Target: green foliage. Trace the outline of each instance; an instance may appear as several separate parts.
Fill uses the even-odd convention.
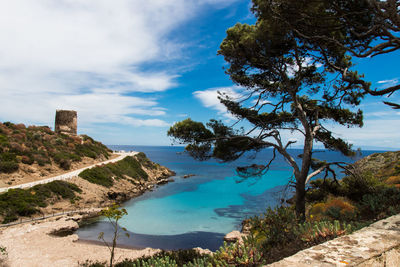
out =
[[[147,157],[145,153],[141,152],[135,155],[135,156],[139,163],[146,168],[151,170],[152,169],[156,169],[160,166],[159,165],[153,162],[149,159]]]
[[[109,169],[102,166],[97,166],[90,169],[87,169],[83,171],[79,174],[80,177],[92,183],[101,185],[107,187],[111,187],[113,184],[113,180],[112,178],[113,174]]]
[[[268,250],[274,247],[279,246],[283,246],[288,243],[292,241],[296,238],[293,230],[297,227],[297,220],[296,215],[293,208],[283,207],[278,207],[274,209],[268,208],[266,212],[262,217],[254,217],[250,220],[251,232],[256,240],[260,243],[264,250]]]
[[[372,194],[380,188],[384,186],[382,182],[377,179],[376,176],[369,172],[365,172],[363,173],[344,177],[341,181],[341,184],[343,188],[343,194],[350,199],[356,201],[360,200],[365,194]]]
[[[203,266],[196,263],[201,262],[208,262],[209,257],[200,254],[195,250],[191,249],[189,250],[164,251],[157,253],[152,256],[145,256],[138,259],[130,260],[132,259],[126,259],[123,261],[114,265],[116,267],[140,267],[151,266],[151,267],[160,266]],[[105,264],[98,263],[87,263],[82,266],[89,267],[101,267]]]
[[[321,221],[312,223],[308,222],[303,223],[298,225],[300,226],[295,230],[296,235],[304,242],[310,242],[314,244],[317,243],[321,243],[327,240],[329,240],[345,234],[348,234],[352,232],[352,227],[350,224],[340,223],[337,219],[333,223],[330,221]]]
[[[22,163],[31,165],[35,162],[41,166],[54,162],[62,168],[66,170],[70,169],[71,163],[81,161],[84,156],[96,159],[102,157],[108,158],[110,150],[102,144],[93,140],[92,138],[85,136],[82,137],[70,136],[63,134],[56,134],[47,127],[40,127],[32,126],[26,127],[22,124],[17,125],[10,123],[0,123],[0,162],[14,162],[17,164]],[[7,163],[5,167],[0,168],[0,172],[8,172],[15,171],[15,164]]]
[[[109,266],[111,267],[113,266],[114,256],[114,252],[117,242],[117,240],[119,236],[120,229],[118,225],[118,221],[124,216],[128,214],[125,208],[120,208],[117,204],[113,204],[112,206],[106,208],[101,211],[101,215],[106,217],[109,221],[113,227],[114,231],[113,232],[112,246],[109,246],[108,242],[105,241],[103,232],[100,233],[98,238],[100,239],[106,244],[110,251],[110,261]],[[122,230],[126,232],[125,234],[128,238],[129,237],[129,233],[128,235],[126,228],[122,228]]]
[[[361,200],[357,203],[361,218],[365,220],[378,219],[382,219],[389,216],[396,214],[400,212],[400,189],[395,187],[382,187],[372,193],[368,193],[362,196]]]
[[[311,181],[308,189],[306,194],[306,198],[308,202],[320,202],[325,201],[330,194],[337,196],[342,195],[343,195],[343,191],[342,187],[339,182],[336,181],[328,178],[329,179],[318,179]]]
[[[7,251],[6,247],[2,246],[0,246],[0,254],[3,255],[7,255],[8,254]]]
[[[17,162],[11,161],[1,161],[0,164],[0,174],[1,172],[6,173],[12,173],[18,170],[19,166]]]
[[[243,242],[237,242],[232,244],[228,244],[225,242],[223,246],[214,254],[210,261],[213,263],[213,266],[238,266],[245,267],[256,266],[260,266],[265,263],[263,256],[262,250],[257,241],[254,237],[250,236],[246,238],[243,238]]]
[[[111,163],[104,165],[85,170],[79,174],[80,177],[87,180],[92,183],[98,184],[107,187],[111,187],[113,184],[113,178],[118,179],[125,179],[126,176],[136,179],[141,179],[148,180],[148,174],[143,170],[140,162],[134,157],[128,156],[122,160],[115,163]],[[153,166],[143,152],[139,160],[145,165],[149,166]]]
[[[0,194],[0,215],[3,216],[3,224],[17,220],[19,216],[30,216],[39,212],[38,207],[46,207],[48,200],[53,198],[72,199],[76,197],[75,192],[81,193],[81,189],[74,184],[63,181],[55,181],[45,184],[37,185],[29,189],[11,189],[4,193]]]
[[[290,11],[291,7],[286,4],[289,2],[303,10],[303,6],[294,1],[278,0],[253,0],[253,6],[256,22],[252,25],[238,23],[227,30],[225,38],[221,44],[218,54],[223,56],[228,65],[226,72],[232,81],[243,88],[240,93],[241,97],[227,93],[219,93],[219,100],[231,115],[240,121],[249,124],[248,132],[225,125],[221,121],[211,120],[207,125],[187,119],[176,123],[168,130],[168,135],[182,143],[187,144],[185,150],[196,159],[216,158],[225,161],[234,161],[248,151],[257,151],[267,148],[273,148],[274,157],[265,160],[265,165],[269,166],[277,153],[283,156],[293,169],[296,182],[296,212],[299,217],[304,218],[305,210],[304,192],[306,179],[311,167],[314,141],[321,142],[328,150],[337,150],[347,156],[354,155],[350,145],[344,140],[335,136],[324,124],[329,123],[336,123],[349,127],[361,127],[363,123],[362,111],[355,109],[363,97],[356,85],[346,85],[339,79],[327,79],[332,69],[319,67],[317,60],[308,60],[313,57],[309,52],[310,47],[300,40],[285,21],[281,21],[275,14],[285,7]],[[282,140],[282,133],[288,130],[302,133],[304,145],[302,162],[295,161],[286,149],[295,142]],[[342,50],[334,55],[336,61],[341,63],[340,67],[348,69],[352,66]],[[311,6],[305,2],[305,6]],[[289,21],[296,19],[291,17]]]

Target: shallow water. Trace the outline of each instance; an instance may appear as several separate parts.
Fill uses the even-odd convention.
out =
[[[242,220],[251,216],[262,213],[268,207],[277,205],[280,201],[289,191],[286,185],[291,176],[291,170],[283,159],[278,157],[267,174],[242,181],[235,173],[235,166],[244,166],[256,163],[260,164],[271,155],[271,150],[258,154],[256,158],[244,158],[237,162],[228,164],[219,163],[214,160],[203,162],[196,161],[181,152],[183,148],[177,147],[111,146],[112,149],[132,150],[145,152],[151,160],[174,170],[177,174],[174,178],[175,182],[163,185],[151,192],[147,192],[141,196],[123,204],[129,213],[120,222],[121,227],[127,228],[131,233],[131,239],[123,238],[119,240],[120,244],[136,247],[148,247],[168,249],[174,249],[198,247],[208,248],[214,250],[222,244],[223,235],[233,230],[240,230],[240,224]],[[104,220],[83,227],[77,232],[81,239],[90,240],[96,240],[99,232],[105,232],[107,238],[111,232],[108,223]],[[347,159],[334,152],[317,153],[321,159],[354,161],[354,159]],[[186,174],[195,174],[195,176],[185,179],[181,177]],[[302,150],[292,150],[291,153],[295,156]],[[371,151],[366,151],[364,155],[373,153]]]

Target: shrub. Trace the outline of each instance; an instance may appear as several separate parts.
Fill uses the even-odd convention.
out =
[[[79,174],[80,177],[92,183],[101,185],[107,187],[111,187],[113,184],[112,174],[108,169],[103,166],[98,166],[93,168],[84,170],[84,171]]]
[[[306,200],[309,202],[318,202],[325,201],[326,199],[329,195],[333,195],[337,196],[343,194],[343,190],[340,184],[336,181],[328,178],[329,179],[317,179],[310,182],[310,186],[306,194]]]
[[[191,249],[189,250],[163,251],[158,253],[151,256],[145,256],[138,259],[130,260],[132,259],[126,259],[119,263],[114,264],[113,266],[118,267],[148,267],[181,266],[188,266],[195,267],[208,266],[206,265],[198,264],[199,262],[208,264],[209,256],[204,256],[198,253],[196,250]],[[90,267],[103,267],[107,265],[105,263],[95,262],[96,263],[86,261],[85,263],[81,264],[81,266]]]
[[[333,223],[328,221],[315,222],[313,223],[307,222],[300,224],[296,231],[296,235],[304,242],[319,243],[335,238],[342,235],[348,234],[352,232],[352,227],[350,224],[340,223],[337,219]]]
[[[0,160],[3,161],[11,161],[15,162],[17,161],[16,158],[17,155],[15,153],[5,152],[0,155]]]
[[[309,213],[309,221],[319,221],[323,219],[326,208],[325,203],[316,203],[310,208]]]
[[[356,218],[357,213],[356,212],[356,208],[348,201],[341,197],[333,198],[324,203],[319,203],[315,204],[310,208],[309,213],[309,221],[319,221],[323,219],[333,220],[348,221]]]
[[[148,169],[155,169],[157,168],[157,164],[153,162],[149,159],[147,157],[144,152],[141,152],[135,155],[135,156],[140,164]]]
[[[38,212],[38,207],[46,207],[47,205],[46,200],[55,196],[59,198],[68,199],[75,199],[75,192],[81,193],[81,189],[74,184],[63,181],[55,181],[45,184],[37,185],[29,189],[11,189],[0,195],[0,213],[4,218],[2,223],[6,223],[17,220],[19,216],[29,216]]]
[[[256,240],[252,236],[246,237],[248,238],[243,238],[243,242],[237,242],[233,244],[227,244],[225,241],[224,244],[213,256],[210,261],[213,263],[212,266],[259,266],[265,263],[263,256],[262,250]]]
[[[349,202],[342,198],[333,198],[326,203],[325,208],[326,206],[325,215],[326,215],[335,220],[342,220],[346,221],[354,219],[356,215],[356,208]]]
[[[344,195],[350,199],[354,201],[358,201],[366,194],[371,194],[383,186],[383,183],[370,172],[364,172],[363,174],[359,175],[345,176],[341,181],[343,188]]]
[[[21,162],[25,164],[32,165],[34,162],[34,160],[32,156],[23,155],[21,159]]]
[[[13,161],[1,161],[0,164],[0,174],[1,172],[6,173],[11,173],[17,171],[19,167],[18,163]]]
[[[372,194],[367,194],[363,196],[361,201],[357,204],[359,209],[361,218],[366,220],[377,219],[381,219],[395,214],[400,212],[400,189],[395,187],[385,187],[381,188]]]
[[[128,156],[122,160],[115,163],[111,163],[104,165],[85,170],[79,174],[80,177],[92,183],[98,184],[107,187],[111,187],[113,184],[113,178],[120,179],[124,179],[128,176],[135,179],[141,179],[148,180],[148,175],[142,168],[140,163],[133,157]]]
[[[294,240],[295,236],[293,230],[297,225],[297,219],[293,208],[287,207],[279,207],[274,209],[268,208],[266,212],[263,217],[254,217],[250,219],[251,232],[257,241],[261,245],[264,250],[268,250],[278,245],[284,246],[286,244]]]
[[[388,184],[393,185],[400,184],[400,175],[395,175],[397,176],[391,176],[386,179],[385,183]]]

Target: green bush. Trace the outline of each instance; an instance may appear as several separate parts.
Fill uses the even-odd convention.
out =
[[[153,162],[149,159],[147,157],[144,152],[141,152],[135,155],[135,156],[141,165],[147,168],[148,169],[157,169],[158,166],[159,165]]]
[[[256,240],[259,242],[264,250],[268,250],[278,245],[284,245],[292,241],[296,238],[293,229],[297,227],[298,224],[296,216],[293,208],[287,207],[278,207],[274,209],[268,208],[266,213],[264,213],[264,216],[258,217],[258,216],[251,218],[250,223],[251,228],[251,232]]]
[[[47,200],[54,197],[66,199],[75,199],[75,193],[78,192],[78,193],[82,192],[80,188],[74,184],[63,181],[54,181],[46,184],[37,185],[28,189],[11,189],[4,193],[0,194],[0,213],[3,217],[3,223],[6,223],[17,220],[19,216],[30,216],[38,212],[38,207],[47,207]]]
[[[295,230],[296,234],[302,241],[307,242],[311,242],[312,244],[321,243],[327,240],[329,240],[345,234],[348,234],[352,232],[352,227],[350,224],[340,223],[337,219],[333,223],[329,221],[323,221],[311,223],[307,222],[298,225],[300,226]]]
[[[326,200],[329,195],[340,196],[338,195],[343,195],[343,189],[341,185],[333,179],[317,179],[310,182],[310,185],[308,189],[306,194],[306,198],[307,202],[321,202]]]
[[[128,176],[134,179],[141,179],[148,180],[148,175],[142,168],[140,163],[133,157],[128,156],[122,160],[115,163],[111,163],[104,165],[85,170],[79,174],[80,177],[92,183],[98,184],[107,187],[111,187],[113,184],[113,178],[118,179],[124,179]],[[131,179],[128,180],[132,181]]]
[[[343,195],[354,201],[359,201],[366,194],[371,194],[378,190],[384,186],[382,182],[378,179],[370,172],[366,172],[359,175],[346,176],[341,180],[341,184],[343,188]]]
[[[15,162],[17,161],[16,157],[17,155],[15,153],[5,152],[0,155],[0,160],[3,161],[11,161]]]
[[[23,155],[21,159],[21,162],[25,164],[32,165],[34,162],[34,160],[32,156],[30,155]]]
[[[202,266],[200,265],[193,265],[193,262],[197,262],[200,259],[209,259],[209,257],[201,255],[196,251],[192,249],[189,250],[163,251],[152,256],[147,256],[137,259],[133,260],[127,259],[119,263],[114,264],[115,267],[145,267],[149,266],[153,267],[182,266]],[[86,262],[80,266],[91,267],[103,267],[107,265],[105,263],[95,262]]]
[[[358,204],[358,210],[359,208],[361,218],[365,220],[377,219],[381,219],[395,214],[400,213],[400,189],[395,187],[383,187],[373,193],[363,195],[361,200]]]
[[[263,251],[254,237],[250,236],[243,239],[243,243],[236,242],[232,244],[227,244],[225,241],[223,246],[219,250],[215,252],[213,256],[209,261],[214,266],[240,266],[244,267],[251,266],[260,266],[266,263],[265,259],[263,257]]]
[[[109,170],[109,169],[103,166],[98,166],[93,168],[82,171],[79,175],[82,178],[92,183],[101,185],[106,187],[110,187],[113,185],[113,181],[112,177],[113,175]]]
[[[0,164],[0,174],[1,172],[6,173],[11,173],[17,171],[19,167],[18,163],[13,161],[1,161]]]

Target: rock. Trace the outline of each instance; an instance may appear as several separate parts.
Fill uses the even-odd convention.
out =
[[[68,235],[68,239],[72,242],[77,242],[79,240],[79,236],[77,234],[73,234],[69,236]]]
[[[195,176],[195,174],[187,174],[181,177],[185,179],[188,178]]]
[[[243,236],[246,236],[240,232],[235,230],[236,231],[233,231],[225,235],[224,240],[224,241],[229,242],[233,242],[242,241]]]
[[[205,255],[211,255],[214,253],[208,249],[204,249],[200,247],[197,247],[192,249],[194,250],[200,254]]]
[[[64,219],[61,219],[52,225],[52,227],[48,232],[49,236],[50,235],[62,237],[63,236],[67,236],[73,234],[79,227],[78,223],[72,220],[67,220],[67,218],[62,218]]]
[[[169,179],[161,179],[157,181],[157,184],[160,185],[165,184],[169,182]]]

